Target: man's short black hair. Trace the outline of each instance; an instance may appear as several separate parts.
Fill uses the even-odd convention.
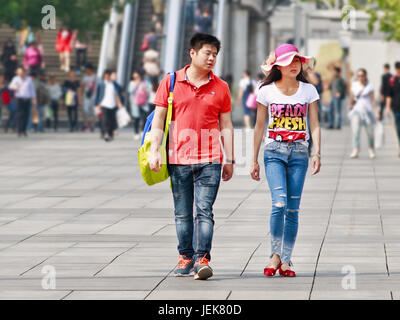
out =
[[[337,73],[341,73],[341,68],[337,66],[335,66],[334,69]]]
[[[111,75],[112,71],[110,69],[106,69],[103,73],[103,77],[106,75]]]
[[[91,63],[87,63],[85,66],[85,70],[86,69],[93,71],[94,71],[94,67]]]
[[[390,69],[390,67],[389,63],[385,63],[384,66],[385,69]]]
[[[220,51],[221,45],[220,41],[214,36],[209,34],[201,33],[197,33],[192,36],[192,37],[190,41],[190,48],[195,50],[197,53],[203,46],[204,45],[210,45],[216,47],[217,51],[217,53]]]
[[[400,69],[400,62],[399,61],[395,63],[395,69]]]

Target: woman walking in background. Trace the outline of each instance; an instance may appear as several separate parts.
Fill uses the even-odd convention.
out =
[[[59,30],[56,40],[56,50],[59,54],[60,64],[60,69],[66,72],[69,72],[70,68],[70,61],[71,45],[73,34],[66,26]]]
[[[131,108],[131,114],[133,119],[134,133],[134,139],[139,141],[140,137],[139,126],[141,131],[143,131],[146,119],[149,112],[149,107],[148,102],[149,100],[150,90],[149,86],[147,82],[144,78],[144,71],[140,70],[133,72],[132,79],[129,84],[128,92],[129,94],[129,100]]]
[[[78,130],[78,106],[79,104],[78,91],[80,87],[80,82],[76,79],[74,70],[70,70],[68,76],[68,80],[65,81],[62,89],[63,95],[64,104],[67,108],[68,117],[69,121],[69,132],[73,132]]]
[[[246,104],[248,97],[254,90],[256,88],[257,84],[252,78],[251,80],[251,75],[249,70],[245,70],[243,74],[243,78],[240,80],[239,85],[239,93],[237,99],[237,105],[241,104],[243,109],[244,117],[244,125],[246,129],[251,129],[251,120],[252,114],[254,118],[254,115],[255,111],[249,108]]]
[[[368,139],[369,156],[372,160],[376,157],[374,147],[374,126],[376,119],[380,119],[379,110],[374,95],[374,88],[367,78],[367,72],[364,68],[357,71],[357,80],[352,85],[350,95],[350,111],[349,116],[351,123],[353,138],[353,149],[350,158],[357,158],[360,150],[360,136],[361,126],[364,126],[366,130]]]
[[[318,120],[318,107],[317,103],[319,96],[314,86],[307,82],[304,71],[312,64],[312,58],[301,56],[295,46],[290,44],[283,44],[271,53],[265,64],[260,67],[268,75],[260,86],[257,99],[258,104],[256,125],[254,132],[254,152],[251,176],[255,181],[260,181],[260,167],[258,163],[258,156],[264,132],[267,115],[269,120],[265,141],[264,156],[265,170],[272,198],[272,209],[270,218],[271,248],[270,262],[264,270],[264,276],[273,276],[278,269],[280,275],[286,277],[292,277],[296,275],[291,260],[292,252],[294,247],[298,229],[298,218],[300,202],[309,159],[308,152],[308,142],[310,134],[307,124],[307,114],[309,114],[310,128],[315,152],[312,156],[312,163],[313,175],[318,173],[320,169],[320,128]]]
[[[28,70],[29,74],[34,74],[39,77],[40,70],[45,68],[44,59],[43,61],[43,56],[37,45],[35,41],[34,41],[30,43],[28,48],[26,49],[23,61],[24,69]]]
[[[16,50],[14,44],[10,38],[9,38],[4,42],[3,47],[3,49],[2,54],[0,59],[3,65],[4,71],[5,81],[10,82],[13,77],[14,77],[16,68],[17,68],[17,61]]]
[[[50,104],[53,115],[53,125],[54,131],[58,131],[58,116],[59,102],[61,98],[63,93],[62,92],[61,86],[56,82],[56,79],[54,75],[51,75],[49,81],[50,79],[49,83],[48,88],[50,96]]]

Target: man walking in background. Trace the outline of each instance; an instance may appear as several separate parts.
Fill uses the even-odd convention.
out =
[[[383,112],[386,104],[386,100],[389,95],[390,91],[390,79],[392,78],[392,74],[390,72],[390,65],[385,63],[384,68],[384,72],[381,78],[380,97],[380,108],[379,112],[380,116],[380,119],[383,120]]]
[[[25,70],[23,68],[19,67],[16,72],[17,74],[12,80],[8,88],[15,91],[15,96],[17,100],[17,119],[18,137],[21,137],[22,135],[27,136],[27,129],[28,119],[31,107],[32,104],[35,110],[36,108],[36,94],[33,82],[31,78],[25,74]]]
[[[393,112],[397,134],[399,145],[399,151],[398,155],[400,158],[400,62],[395,62],[395,75],[390,78],[389,85],[388,96],[386,100],[387,116],[389,116],[391,111]]]
[[[346,93],[346,84],[345,80],[341,76],[341,67],[334,67],[334,76],[331,83],[330,87],[332,98],[331,97],[330,114],[330,123],[328,129],[340,129],[342,124],[342,102],[345,97]]]

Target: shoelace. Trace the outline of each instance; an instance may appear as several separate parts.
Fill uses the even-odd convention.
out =
[[[204,255],[202,259],[199,261],[198,262],[199,265],[208,265],[209,261],[207,258],[204,257],[207,255]]]
[[[185,259],[183,258],[185,257],[181,256],[178,262],[178,268],[181,269],[186,268],[188,264],[193,260],[191,259]]]

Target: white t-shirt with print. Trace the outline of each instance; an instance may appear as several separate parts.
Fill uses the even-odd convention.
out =
[[[353,94],[356,101],[354,108],[356,110],[373,112],[373,108],[371,99],[370,94],[375,90],[371,82],[367,83],[365,87],[358,81],[352,83],[352,85],[351,90]]]
[[[309,133],[307,116],[309,104],[319,99],[319,95],[314,85],[300,81],[298,91],[294,94],[289,96],[284,94],[276,87],[275,82],[260,88],[257,95],[257,101],[268,108],[268,122],[267,133],[265,139],[265,145],[273,141],[292,142],[300,142],[308,147]]]

